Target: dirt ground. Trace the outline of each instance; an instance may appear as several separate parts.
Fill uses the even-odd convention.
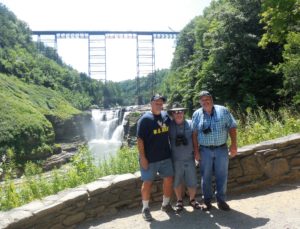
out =
[[[145,222],[141,215],[141,209],[136,209],[120,211],[118,214],[108,218],[91,221],[77,226],[78,229],[85,229],[89,228],[100,229],[137,229],[141,228],[166,229],[170,228],[175,229],[187,229],[200,228],[211,229],[224,228],[247,229],[257,228],[284,229],[300,229],[300,180],[297,182],[280,184],[267,189],[246,194],[232,196],[228,196],[228,203],[232,210],[227,213],[218,209],[216,203],[213,203],[213,208],[208,212],[204,212],[200,210],[194,210],[189,206],[185,206],[184,211],[180,214],[168,214],[160,210],[160,204],[150,205],[152,215],[154,219],[152,222]]]

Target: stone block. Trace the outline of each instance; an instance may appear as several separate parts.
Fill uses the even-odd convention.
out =
[[[281,158],[279,159],[275,159],[267,163],[264,169],[265,174],[270,178],[277,177],[282,175],[288,172],[289,170],[289,166],[287,161],[285,158]]]
[[[262,177],[263,174],[252,174],[250,175],[244,176],[236,178],[236,182],[240,185],[242,184],[251,183],[255,181],[259,178]]]
[[[290,162],[290,165],[293,167],[300,166],[300,157],[294,157],[296,158],[292,158]]]
[[[141,195],[140,190],[135,190],[137,189],[133,190],[131,189],[129,190],[125,190],[121,193],[120,194],[120,201],[128,199],[133,199],[138,196]]]
[[[81,201],[88,202],[88,195],[86,190],[78,189],[68,189],[70,190],[63,191],[57,194],[58,195],[53,195],[45,198],[40,201],[43,202],[44,206],[43,208],[37,209],[33,212],[35,216],[39,217],[40,218],[50,214],[58,214],[62,209],[70,207],[72,208],[76,208],[76,203],[80,202]]]
[[[112,182],[112,180],[118,175],[107,175],[109,176],[102,177],[97,180],[101,181],[107,181]]]
[[[90,196],[92,196],[100,194],[105,191],[109,190],[110,189],[111,181],[99,180],[96,181],[91,183],[90,183],[86,185],[87,190]]]
[[[137,207],[141,207],[142,205],[141,201],[138,202],[132,201],[132,203],[127,206],[128,209],[137,208]]]
[[[227,187],[228,191],[233,189],[237,187],[241,187],[240,186],[237,182],[233,181],[235,182],[228,182]]]
[[[240,158],[244,158],[242,157],[248,156],[252,154],[253,154],[254,150],[254,149],[256,145],[246,145],[248,146],[244,146],[240,148],[238,148],[238,153],[237,157]]]
[[[267,162],[272,160],[276,158],[279,158],[283,156],[282,152],[277,149],[270,149],[266,150],[263,154],[265,163],[267,163]]]
[[[9,211],[2,215],[3,216],[5,217],[1,218],[1,222],[3,220],[0,225],[2,224],[3,225],[4,223],[4,227],[2,228],[20,228],[24,227],[24,225],[32,224],[34,221],[35,220],[32,213],[33,212],[21,210],[17,208]]]
[[[243,172],[244,176],[255,175],[253,174],[258,174],[262,173],[262,169],[261,169],[257,160],[256,157],[251,156],[247,156],[249,157],[242,158],[240,162]]]
[[[45,206],[45,205],[42,201],[36,200],[38,201],[34,201],[29,203],[15,209],[17,209],[27,211],[29,211],[33,213],[34,213],[39,210],[44,208]]]
[[[132,184],[136,182],[137,180],[137,179],[133,174],[127,173],[129,174],[124,174],[116,176],[112,181],[112,186],[123,186],[127,187]]]
[[[84,221],[84,220],[86,216],[84,212],[79,212],[81,213],[74,214],[67,217],[63,220],[63,225],[68,226],[74,225],[79,223],[83,221]]]
[[[86,201],[80,201],[76,203],[76,208],[77,208],[81,209],[84,208],[87,203]]]
[[[58,193],[59,198],[58,200],[59,202],[63,202],[66,205],[72,205],[78,201],[84,200],[87,201],[88,199],[88,194],[86,190],[78,189],[68,189],[70,190],[63,191]]]
[[[100,212],[97,214],[97,218],[107,216],[115,215],[118,211],[116,208],[112,208],[110,207],[111,208],[106,208],[105,211]]]
[[[299,180],[300,178],[300,166],[298,167],[292,168],[289,174],[290,179],[293,180]]]
[[[279,150],[283,153],[284,157],[292,156],[298,154],[300,155],[300,145],[290,145],[287,147],[282,148]]]
[[[262,142],[259,144],[262,148],[260,149],[266,149],[262,147],[269,146],[271,146],[268,148],[283,148],[290,145],[295,144],[299,144],[300,142],[300,134],[298,133],[294,134],[293,134],[279,138],[267,141]]]
[[[230,179],[238,177],[243,176],[243,170],[240,164],[236,163],[234,167],[230,166],[229,169],[228,175],[228,179]]]
[[[65,229],[65,226],[64,226],[60,223],[56,224],[55,224],[48,229]]]
[[[279,138],[278,137],[277,139],[273,140],[275,142],[275,146],[278,148],[283,148],[283,147],[295,144],[300,144],[300,134],[298,133],[294,133],[296,134],[293,134]]]
[[[35,224],[31,227],[29,228],[48,228],[52,225],[61,225],[62,221],[66,218],[66,215],[63,215],[61,214],[57,216],[53,215],[46,216],[35,221]]]
[[[132,199],[128,199],[124,200],[121,200],[109,206],[112,207],[118,209],[126,207],[130,204],[132,203]]]
[[[0,228],[8,228],[11,223],[11,220],[8,214],[6,213],[8,212],[0,212],[0,220],[1,218],[0,223]]]
[[[106,207],[105,205],[101,205],[99,206],[95,206],[92,208],[88,207],[84,209],[86,210],[84,210],[86,214],[87,218],[94,218],[100,213],[103,211],[105,211]]]

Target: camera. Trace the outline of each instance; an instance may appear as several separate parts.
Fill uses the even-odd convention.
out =
[[[186,135],[177,135],[175,140],[175,144],[176,146],[180,146],[181,144],[186,145],[188,144],[188,139],[184,136]]]
[[[211,128],[209,127],[207,128],[202,130],[203,133],[205,134],[209,134],[211,132]]]

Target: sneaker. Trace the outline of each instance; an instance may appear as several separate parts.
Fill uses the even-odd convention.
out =
[[[150,209],[148,208],[146,208],[142,210],[142,215],[145,221],[152,221],[153,220],[152,216],[150,212]]]
[[[230,210],[230,206],[224,201],[221,201],[217,203],[219,209],[225,211],[229,211]]]
[[[204,211],[209,211],[212,207],[212,205],[210,201],[204,201],[204,203],[202,209]]]
[[[161,210],[165,212],[174,212],[174,210],[172,206],[170,205],[172,204],[168,204],[165,206],[161,206]]]

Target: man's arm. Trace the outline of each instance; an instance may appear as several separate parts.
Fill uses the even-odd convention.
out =
[[[192,140],[194,152],[194,156],[196,161],[199,161],[200,159],[199,147],[198,142],[198,138],[197,140],[198,136],[197,131],[193,131],[192,136]]]
[[[237,128],[230,128],[229,131],[230,138],[231,140],[231,144],[229,149],[230,151],[230,155],[233,157],[237,155]]]
[[[137,138],[137,145],[139,153],[140,159],[140,161],[142,168],[146,170],[148,167],[148,161],[145,154],[144,146],[144,142],[141,138]]]

